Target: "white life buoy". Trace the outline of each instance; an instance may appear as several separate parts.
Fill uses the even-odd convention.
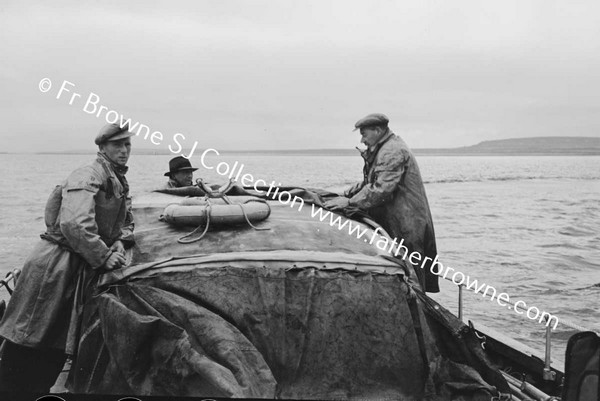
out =
[[[160,218],[163,221],[178,226],[192,226],[196,227],[207,222],[207,217],[210,213],[210,222],[217,225],[232,225],[250,222],[258,222],[267,219],[270,214],[270,208],[266,202],[262,200],[257,199],[247,201],[242,204],[211,204],[210,207],[206,204],[202,205],[192,205],[172,204],[167,206],[164,210]]]

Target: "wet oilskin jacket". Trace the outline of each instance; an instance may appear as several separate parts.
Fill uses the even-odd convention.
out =
[[[97,268],[104,264],[110,254],[109,247],[117,240],[133,244],[133,217],[131,213],[131,202],[128,185],[123,173],[117,174],[115,166],[101,154],[98,154],[97,159],[89,165],[76,170],[68,177],[62,188],[62,202],[59,213],[55,216],[47,206],[46,217],[47,232],[44,236],[55,242],[67,245],[86,260],[92,268]]]
[[[126,247],[133,245],[133,219],[128,185],[124,175],[126,167],[118,174],[111,162],[99,153],[95,161],[72,172],[65,182],[53,192],[46,206],[46,219],[47,231],[27,259],[0,326],[0,335],[14,343],[25,346],[51,348],[73,353],[79,316],[78,311],[86,296],[90,294],[100,269],[111,254],[109,247],[117,240],[123,241]]]
[[[419,168],[413,155],[404,141],[389,130],[374,147],[362,153],[365,163],[363,171],[364,178],[362,182],[356,184],[344,194],[350,198],[349,204],[350,208],[358,208],[365,211],[378,223],[399,243],[404,239],[403,245],[409,249],[405,261],[414,250],[421,255],[421,261],[415,261],[414,267],[421,286],[428,292],[439,292],[438,277],[430,271],[429,266],[437,254],[433,222]],[[429,261],[421,268],[424,257],[430,257]],[[402,257],[405,252],[401,250],[397,257]]]

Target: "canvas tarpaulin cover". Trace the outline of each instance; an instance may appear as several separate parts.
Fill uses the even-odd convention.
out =
[[[310,253],[300,244],[288,243],[291,253],[279,255],[276,244],[284,210],[274,207],[271,223],[273,242],[266,252],[264,234],[244,228],[241,241],[225,245],[218,233],[194,247],[179,245],[174,240],[182,231],[148,219],[145,230],[140,230],[133,260],[146,268],[106,285],[86,303],[80,331],[78,352],[71,369],[68,385],[72,392],[117,394],[316,399],[399,399],[406,400],[487,399],[505,384],[483,356],[474,353],[457,357],[443,348],[463,349],[465,343],[451,330],[445,330],[446,347],[439,347],[441,324],[431,329],[431,316],[425,316],[427,298],[409,286],[401,270],[392,275],[385,271],[391,262],[381,259],[381,266],[361,262],[362,258],[377,259],[354,248],[356,263],[345,263],[343,254],[330,253],[335,262],[319,263],[314,255],[298,261],[293,255]],[[230,256],[221,259],[202,256],[210,245]],[[155,249],[158,260],[172,254],[177,256],[153,263],[147,249]],[[302,219],[296,218],[295,234],[302,239]],[[148,208],[135,216],[151,216],[160,212]],[[325,244],[339,250],[334,239]]]
[[[114,286],[94,299],[86,310],[79,355],[72,369],[74,392],[169,395],[306,398],[324,399],[357,397],[399,399],[422,399],[425,395],[438,393],[442,381],[448,382],[451,362],[441,357],[423,316],[422,308],[411,308],[411,303],[419,305],[400,276],[308,269],[230,268],[183,269]],[[489,388],[476,372],[464,365],[465,375],[454,380],[463,382],[467,394],[477,389]]]

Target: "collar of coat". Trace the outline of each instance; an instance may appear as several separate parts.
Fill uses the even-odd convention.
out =
[[[110,199],[114,194],[114,187],[112,183],[113,177],[111,176],[109,171],[113,171],[116,178],[121,184],[125,193],[128,194],[129,192],[129,186],[125,174],[128,170],[128,166],[120,166],[113,162],[109,159],[102,153],[98,152],[97,160],[103,167],[109,175],[109,179],[105,190],[107,194],[107,198]]]
[[[98,161],[103,164],[106,165],[110,166],[115,173],[119,176],[124,176],[127,172],[129,167],[125,166],[121,166],[111,161],[104,153],[99,152],[97,153],[98,157]]]
[[[361,151],[361,155],[368,164],[372,163],[375,157],[379,150],[394,134],[389,128],[386,133],[380,138],[376,144],[364,151]]]
[[[171,188],[176,188],[180,187],[179,183],[175,180],[171,178],[168,181],[168,186]]]

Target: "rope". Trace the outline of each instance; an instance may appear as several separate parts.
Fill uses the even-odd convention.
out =
[[[268,218],[271,212],[271,208],[267,202],[261,199],[251,199],[246,201],[242,204],[238,204],[240,207],[242,211],[244,217],[249,226],[258,231],[266,230],[270,230],[272,228],[268,227],[258,228],[251,223],[244,209],[243,205],[252,202],[257,202],[264,203],[268,208],[268,213],[266,218],[264,219]]]
[[[185,244],[193,243],[202,239],[208,230],[210,223],[210,219],[211,205],[209,201],[205,207],[206,218],[207,218],[206,224],[202,233],[199,237],[192,239],[188,239],[185,237],[190,237],[195,234],[200,230],[201,226],[200,224],[196,229],[189,233],[183,236],[178,239],[178,243]]]
[[[212,206],[209,200],[207,200],[207,204],[205,208],[205,212],[207,219],[206,224],[200,236],[196,238],[189,238],[198,233],[202,226],[200,225],[193,231],[183,236],[178,239],[178,243],[185,244],[192,243],[198,241],[204,237],[208,230],[210,223],[210,218],[211,214]],[[242,204],[238,204],[240,207],[243,215],[245,219],[249,226],[258,231],[267,230],[272,229],[268,227],[261,228],[254,226],[249,219],[244,209],[243,205],[252,202],[258,202],[263,203],[267,206],[268,210],[267,219],[271,212],[271,208],[267,202],[261,199],[251,199],[246,201]]]

